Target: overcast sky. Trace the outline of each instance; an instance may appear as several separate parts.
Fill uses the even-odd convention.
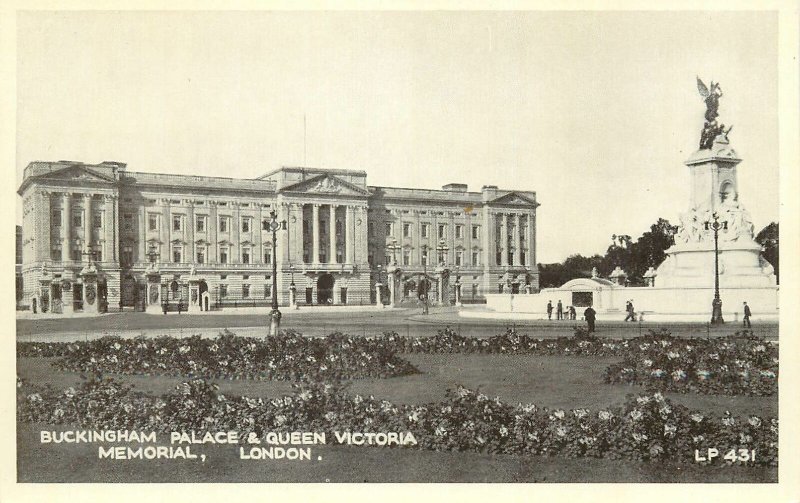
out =
[[[433,188],[452,182],[467,183],[475,192],[485,184],[538,192],[538,262],[558,262],[571,253],[603,254],[613,233],[639,236],[661,216],[677,223],[677,215],[689,208],[688,168],[683,163],[697,147],[705,108],[695,86],[695,77],[722,82],[720,120],[735,127],[729,138],[743,161],[739,167],[740,201],[752,212],[756,230],[778,218],[777,16],[769,13],[558,13],[488,12],[362,13],[96,13],[22,13],[18,19],[18,110],[17,187],[30,160],[123,161],[129,170],[251,178],[283,165],[365,169],[370,185]],[[308,119],[304,160],[303,116]]]

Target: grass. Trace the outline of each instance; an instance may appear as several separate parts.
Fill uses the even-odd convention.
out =
[[[97,444],[39,444],[39,429],[64,429],[43,425],[18,424],[18,481],[24,482],[430,482],[777,482],[777,469],[763,467],[638,463],[596,459],[575,459],[441,452],[373,447],[317,446],[312,448],[312,461],[267,461],[239,460],[237,447],[228,446],[197,446],[197,451],[208,455],[206,463],[185,460],[113,461],[97,459]],[[637,386],[603,384],[604,368],[616,358],[586,357],[551,357],[516,355],[404,354],[423,374],[387,379],[364,379],[350,382],[350,391],[402,403],[422,403],[442,400],[447,389],[460,384],[510,402],[534,403],[550,407],[598,409],[620,403],[627,394],[645,391]],[[728,409],[734,414],[777,415],[778,397],[736,397],[667,393],[668,398],[692,408],[720,414]],[[78,373],[57,371],[49,365],[53,358],[18,358],[17,374],[37,384],[50,384],[59,390],[80,384],[82,380]],[[218,381],[221,393],[273,397],[291,392],[291,382]],[[185,379],[157,376],[114,376],[140,390],[152,394],[167,393]]]

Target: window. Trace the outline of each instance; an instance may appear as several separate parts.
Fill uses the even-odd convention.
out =
[[[520,254],[520,265],[524,265],[526,262],[526,255],[525,251],[521,251]]]
[[[131,246],[124,246],[122,252],[122,262],[125,264],[129,265],[133,263],[133,250]]]
[[[72,216],[73,223],[73,227],[78,228],[83,227],[83,217],[81,212],[74,212]]]
[[[172,256],[174,264],[175,263],[181,263],[182,261],[182,248],[177,246],[173,248],[173,252]]]
[[[242,263],[245,264],[249,264],[250,262],[250,249],[248,248],[242,248]]]
[[[472,228],[472,239],[479,239],[480,233],[480,226],[477,225],[473,225]]]
[[[387,222],[385,225],[385,233],[388,237],[389,236],[393,234],[393,225],[391,222]]]
[[[389,255],[385,255],[384,257],[384,261],[386,266],[389,266],[391,262],[391,258]]]
[[[154,214],[149,214],[148,217],[148,230],[151,231],[157,231],[158,229],[158,215]]]
[[[219,286],[219,294],[220,298],[224,298],[227,297],[227,285],[222,284],[220,285]]]
[[[242,298],[249,298],[250,296],[250,285],[248,284],[243,284],[242,287]]]
[[[98,212],[93,214],[93,227],[96,229],[102,228],[102,213]]]
[[[51,219],[53,227],[60,227],[61,225],[61,210],[53,210]]]
[[[220,276],[220,280],[224,280],[227,279],[227,274],[221,274]]]
[[[54,244],[51,249],[51,260],[58,261],[62,260],[62,249],[60,244]]]
[[[196,262],[199,264],[204,264],[205,262],[205,249],[201,247],[198,247],[196,251]]]
[[[272,254],[271,249],[266,249],[264,253],[264,263],[267,264],[271,264],[272,262]]]
[[[264,297],[266,298],[270,298],[271,296],[271,284],[268,282],[265,284],[264,291]],[[268,281],[271,277],[267,277]]]
[[[74,261],[81,261],[82,257],[80,248],[77,245],[71,249],[71,259]]]
[[[458,266],[462,266],[463,264],[463,251],[461,250],[457,250],[455,256],[455,265]]]
[[[93,251],[93,260],[97,262],[102,262],[103,258],[103,256],[102,249],[98,249]]]
[[[421,263],[426,266],[430,265],[429,264],[428,259],[428,255],[427,250],[422,250],[421,253]]]
[[[219,217],[219,231],[222,232],[228,232],[228,223],[229,217],[224,216],[220,216],[222,217]]]
[[[251,219],[249,218],[243,218],[241,222],[241,232],[245,233],[249,233],[251,228]]]
[[[373,266],[374,264],[374,250],[369,250],[368,255],[368,262],[370,266]]]
[[[411,224],[409,223],[403,223],[403,237],[407,238],[411,237]]]
[[[262,230],[267,231],[269,230],[270,219],[265,219],[263,220],[262,221]],[[308,233],[307,232],[307,222],[305,221],[303,222],[304,226],[304,232]]]
[[[472,263],[471,265],[475,266],[479,265],[479,252],[477,251],[473,251],[472,254]]]
[[[206,222],[206,217],[204,216],[197,216],[196,219],[196,232],[205,232]]]
[[[181,231],[182,217],[180,216],[173,216],[173,231]]]
[[[335,229],[336,227],[336,232],[337,236],[341,236],[343,232],[343,225],[342,221],[337,219]]]
[[[456,225],[455,228],[455,237],[458,239],[462,239],[463,237],[463,225]]]
[[[131,231],[133,227],[132,220],[132,214],[128,213],[124,213],[126,214],[123,214],[123,226],[124,230],[129,231]]]
[[[373,222],[369,222],[368,225],[368,233],[370,237],[373,237],[375,235],[375,231],[374,224]]]
[[[443,240],[446,236],[446,224],[439,224],[438,227],[438,238]]]
[[[227,248],[220,248],[219,261],[219,263],[223,264],[227,264],[228,262],[228,252]]]
[[[425,223],[421,224],[421,237],[424,238],[428,238],[429,236],[429,224]]]
[[[410,250],[404,250],[403,253],[403,265],[406,266],[410,265],[410,257],[411,253]]]

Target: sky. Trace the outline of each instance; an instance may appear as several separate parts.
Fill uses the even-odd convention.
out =
[[[767,12],[162,12],[22,12],[17,19],[17,188],[25,165],[34,160],[122,161],[133,171],[253,178],[284,165],[366,170],[369,185],[434,188],[453,182],[466,183],[473,192],[485,185],[537,192],[537,262],[559,262],[571,254],[604,254],[613,234],[641,235],[661,216],[676,224],[679,214],[689,209],[689,170],[683,163],[697,147],[705,109],[694,78],[721,82],[720,121],[733,126],[730,143],[743,160],[738,169],[740,201],[752,214],[756,231],[778,218],[778,58],[777,15]],[[21,222],[21,205],[18,197],[17,222]]]

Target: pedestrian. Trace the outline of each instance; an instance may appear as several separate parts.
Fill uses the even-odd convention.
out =
[[[556,307],[557,316],[557,320],[563,320],[563,308],[562,301],[559,299],[557,303],[557,309]]]
[[[595,327],[596,311],[589,305],[584,312],[584,316],[587,322],[588,326],[588,332],[592,333],[595,332]]]
[[[570,306],[569,309],[570,319],[572,320],[576,320],[576,310],[574,306]]]
[[[550,299],[547,304],[547,309],[546,307],[548,318],[548,320],[551,320],[552,316],[553,308],[552,302]]]
[[[635,310],[633,305],[632,300],[628,300],[626,304],[626,307],[627,315],[624,321],[626,322],[630,320],[630,321],[634,322],[636,321],[635,316]]]
[[[750,319],[751,315],[751,311],[746,301],[744,303],[743,301],[744,311],[743,326],[747,328],[751,328],[751,324]]]

